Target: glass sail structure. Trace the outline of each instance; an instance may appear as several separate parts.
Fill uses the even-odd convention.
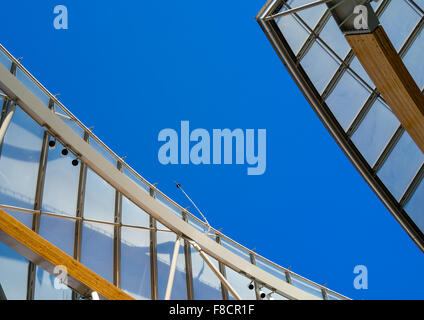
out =
[[[348,298],[302,277],[266,259],[255,252],[244,247],[202,221],[173,201],[141,176],[113,152],[35,79],[4,47],[0,46],[0,103],[1,109],[0,132],[5,129],[0,146],[0,208],[58,248],[135,299],[165,299],[167,292],[170,270],[175,267],[171,299],[294,299],[312,299],[343,300]],[[59,300],[80,299],[71,289],[55,289],[55,277],[0,242],[0,282],[7,299],[48,299]],[[178,251],[174,249],[178,236],[184,239]],[[233,291],[218,276],[223,276]]]
[[[301,0],[269,0],[257,16],[257,20],[299,87],[323,123],[366,181],[418,246],[424,251],[424,155],[389,107],[360,63],[340,29],[327,5],[323,3],[311,7],[305,6],[315,1]],[[370,2],[384,29],[405,65],[420,89],[424,89],[423,31],[424,21],[424,1],[396,0],[381,0]],[[298,11],[293,8],[305,8]]]

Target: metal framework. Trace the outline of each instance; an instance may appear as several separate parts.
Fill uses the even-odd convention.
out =
[[[62,217],[75,220],[75,235],[74,256],[76,260],[81,261],[81,238],[83,221],[93,221],[84,218],[84,202],[88,167],[115,188],[115,221],[111,224],[115,226],[114,247],[114,284],[120,286],[119,242],[120,236],[118,229],[122,224],[122,196],[124,196],[150,215],[150,224],[151,294],[153,299],[158,299],[157,243],[156,236],[157,230],[156,221],[159,221],[173,232],[183,236],[186,269],[187,291],[187,299],[193,299],[193,281],[191,267],[190,247],[194,246],[208,264],[206,253],[219,261],[221,271],[212,269],[223,284],[223,297],[228,299],[227,289],[234,297],[238,297],[225,278],[225,267],[229,267],[255,281],[255,283],[267,286],[270,290],[290,299],[317,299],[317,297],[291,285],[289,281],[283,281],[255,265],[255,259],[259,259],[284,273],[292,275],[319,289],[325,288],[314,283],[272,263],[251,250],[245,248],[228,238],[220,232],[201,221],[160,192],[155,186],[149,183],[140,176],[120,158],[110,151],[89,129],[84,126],[52,95],[33,78],[4,48],[0,46],[1,50],[40,88],[49,96],[55,106],[59,106],[73,122],[84,130],[84,139],[78,135],[61,120],[62,116],[48,108],[18,80],[0,64],[0,89],[11,99],[15,99],[18,105],[40,125],[46,128],[49,135],[57,139],[76,156],[81,160],[76,217]],[[92,140],[98,142],[106,152],[116,159],[116,163],[111,163],[93,148],[88,142]],[[215,240],[223,239],[251,258],[247,261]],[[156,193],[183,213],[180,217],[156,199]],[[211,239],[209,234],[199,231],[193,224],[200,226],[217,235],[216,239]],[[41,205],[37,205],[32,212],[39,219],[40,215],[49,214],[41,211]],[[123,171],[128,171],[140,180],[135,181],[127,176]],[[38,181],[37,188],[41,192],[44,182]],[[332,292],[334,296],[345,299],[342,295]],[[47,158],[48,147],[42,155]],[[28,297],[33,297],[33,287]],[[45,173],[38,175],[44,180]],[[38,228],[34,223],[34,229]]]
[[[424,252],[424,235],[406,212],[404,207],[413,194],[417,187],[423,180],[423,167],[418,171],[399,202],[377,175],[378,170],[382,167],[400,139],[405,130],[400,126],[383,150],[374,165],[369,165],[364,157],[352,141],[352,137],[370,110],[373,103],[378,99],[384,100],[378,91],[361,78],[351,67],[354,56],[352,49],[343,59],[319,36],[331,15],[328,8],[313,29],[305,22],[299,14],[299,10],[292,11],[293,17],[311,34],[297,54],[294,53],[277,24],[274,18],[282,15],[282,12],[289,12],[293,9],[283,0],[269,0],[258,14],[256,19],[291,75],[318,116],[340,147],[372,189],[420,249]],[[353,75],[372,93],[346,131],[342,127],[326,103],[326,99],[335,88],[343,74],[348,71]],[[333,76],[321,94],[316,89],[311,80],[299,62],[307,53],[315,41],[319,41],[320,45],[336,59],[340,65],[337,71]],[[421,18],[407,38],[398,52],[401,58],[406,54],[411,45],[423,29],[424,23],[424,12],[414,1],[408,0],[408,3],[421,13]],[[392,0],[382,0],[376,11],[378,17],[382,15]],[[287,10],[281,11],[284,6]]]

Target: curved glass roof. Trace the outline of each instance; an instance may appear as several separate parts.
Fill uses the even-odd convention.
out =
[[[306,0],[273,0],[267,2],[257,18],[273,45],[317,113],[336,140],[372,188],[421,249],[424,250],[424,180],[424,156],[394,115],[357,59],[329,11],[326,3],[272,19],[273,15],[314,2]],[[382,25],[411,74],[420,88],[424,89],[423,31],[424,21],[424,1],[396,0],[381,0],[371,3]]]
[[[142,299],[163,297],[170,265],[171,252],[176,238],[175,232],[151,218],[148,213],[132,202],[98,175],[93,168],[81,161],[71,164],[72,159],[78,159],[81,155],[73,154],[72,146],[47,128],[41,127],[20,108],[18,107],[1,146],[0,167],[0,207],[12,214],[28,227],[32,227],[33,216],[40,219],[36,228],[41,235],[67,253],[72,255],[107,280],[114,283],[133,296]],[[0,63],[14,74],[19,81],[47,108],[75,133],[125,176],[133,181],[148,195],[178,217],[224,248],[270,275],[320,299],[338,300],[347,298],[300,276],[288,269],[279,266],[227,237],[170,199],[155,186],[147,181],[112,151],[35,79],[5,48],[0,45]],[[193,298],[204,299],[232,298],[221,286],[219,279],[213,274],[187,240],[179,253],[175,282],[179,290],[174,290],[173,299]],[[248,270],[235,270],[210,257],[243,299],[255,299],[258,294],[246,287],[252,281],[272,299],[286,299],[268,283],[260,283],[248,275]],[[27,270],[18,261],[22,261],[22,257],[18,257],[2,247],[0,251],[0,268],[4,265],[6,269],[0,273],[0,282],[10,283],[10,265],[15,264],[19,270]],[[51,287],[51,278],[38,268],[35,298],[71,298],[70,292],[61,297],[57,297]],[[0,103],[5,111],[12,99],[0,92]],[[12,280],[24,289],[27,275]],[[151,277],[151,265],[157,268],[156,280]],[[151,241],[151,232],[155,232],[154,246]],[[49,146],[49,141],[56,141],[55,146]],[[69,154],[63,154],[63,149],[68,149]],[[146,286],[152,280],[152,286]]]

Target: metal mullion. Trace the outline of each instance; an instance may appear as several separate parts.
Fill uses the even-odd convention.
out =
[[[114,261],[113,265],[114,285],[120,288],[121,286],[121,240],[122,206],[122,194],[116,189],[115,194],[114,222],[115,223],[114,230],[114,240],[113,259]],[[117,168],[122,172],[123,168],[122,167],[122,163],[119,161],[117,161]]]
[[[418,187],[423,180],[424,176],[424,165],[423,163],[402,196],[401,200],[399,202],[401,207],[404,208],[404,207],[409,201],[415,193]]]
[[[229,300],[229,294],[227,289],[221,282],[221,287],[222,299],[225,300]],[[224,264],[220,261],[218,259],[219,272],[224,276],[222,277],[227,278],[226,272],[226,268]],[[220,235],[216,233],[216,241],[220,246],[221,244],[221,239]]]
[[[155,219],[151,215],[149,224],[150,230],[150,260],[151,282],[151,300],[159,300],[158,293],[158,277],[157,254],[157,223]],[[150,196],[155,197],[155,190],[152,188],[150,188]]]
[[[81,262],[81,252],[82,232],[82,228],[84,213],[84,206],[86,185],[87,173],[87,165],[81,161],[78,190],[77,199],[76,217],[77,219],[75,223],[74,251],[74,257],[77,261]],[[90,136],[88,132],[84,132],[84,141],[89,142]],[[76,292],[72,292],[72,300],[78,300],[78,296]]]
[[[189,242],[184,237],[184,245],[185,265],[186,277],[187,299],[190,300],[194,300],[193,276],[192,268],[191,251],[191,247]],[[182,216],[184,221],[188,223],[188,219],[186,211],[182,211]]]
[[[416,1],[413,0],[409,0],[410,3],[412,3],[410,4],[414,6],[416,10],[420,11],[421,14],[424,15],[424,10],[422,9],[421,8],[416,2]]]
[[[377,100],[379,96],[379,93],[375,90],[374,90],[369,97],[355,118],[352,122],[348,130],[347,131],[347,135],[350,139],[359,127],[364,119],[371,109],[374,104]]]
[[[1,112],[0,119],[0,126],[3,124],[4,120],[12,102],[9,98],[4,98],[4,100]],[[10,69],[10,73],[16,76],[16,71],[17,67],[16,63],[12,62]],[[3,147],[3,143],[4,139],[1,141],[0,142],[0,157],[2,152]]]
[[[329,300],[328,295],[326,288],[322,287],[321,290],[322,296],[324,301],[325,300]]]
[[[326,87],[321,95],[324,102],[333,91],[339,82],[342,77],[349,68],[349,64],[353,61],[354,55],[352,49],[346,56],[342,63],[339,66],[339,67],[333,76],[328,83]]]
[[[404,43],[399,51],[399,55],[402,59],[404,57],[409,50],[412,45],[413,44],[420,33],[421,32],[424,25],[424,17],[421,17],[421,18],[417,24],[406,39]]]
[[[292,282],[291,273],[287,270],[285,270],[286,282],[290,284],[292,284]]]
[[[373,169],[374,173],[377,173],[381,168],[395,147],[401,138],[405,131],[405,129],[400,125],[393,135],[384,149],[378,158],[372,169]]]
[[[33,210],[37,212],[32,216],[32,230],[38,234],[39,232],[41,216],[42,203],[44,188],[46,172],[48,155],[50,135],[47,131],[44,131],[40,155],[36,186],[34,204]],[[35,290],[36,266],[33,262],[29,262],[28,268],[27,289],[27,300],[34,300]],[[50,100],[49,107],[52,110],[52,104]]]
[[[300,62],[312,46],[325,26],[331,16],[330,11],[327,9],[322,16],[312,32],[310,34],[308,38],[302,46],[297,55],[297,58]]]
[[[256,297],[256,300],[263,300],[260,297],[260,290],[258,282],[255,280],[253,280],[254,284],[255,293]],[[255,256],[251,251],[250,253],[250,259],[252,264],[255,265],[256,265],[256,261]]]

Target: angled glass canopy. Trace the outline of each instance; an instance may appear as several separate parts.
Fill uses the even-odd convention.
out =
[[[292,0],[269,0],[256,18],[302,91],[322,121],[354,165],[390,211],[419,247],[424,251],[424,156],[388,106],[355,56],[324,1]],[[424,21],[424,1],[396,0],[380,0],[371,4],[390,39],[420,89],[424,89],[423,31]],[[306,8],[304,6],[312,3],[316,5]],[[303,9],[298,11],[292,8]]]

